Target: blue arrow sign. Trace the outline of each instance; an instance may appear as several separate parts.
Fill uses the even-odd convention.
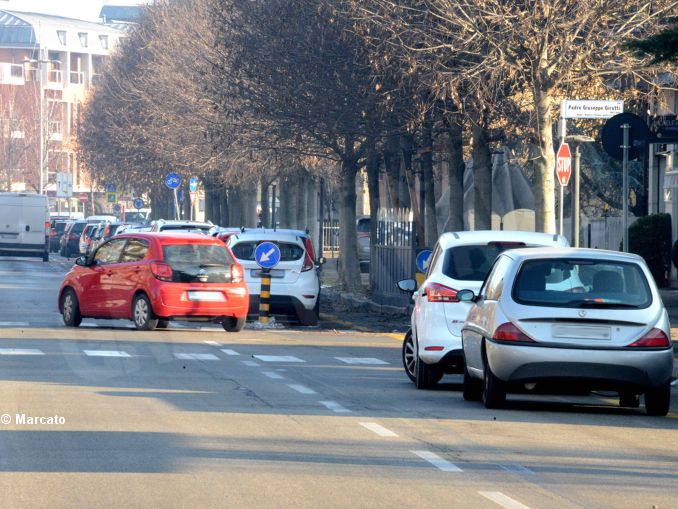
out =
[[[194,176],[190,178],[189,183],[189,190],[191,193],[195,193],[197,191],[198,187],[198,178]]]
[[[143,199],[139,198],[136,198],[133,203],[133,204],[136,209],[140,209],[144,207],[145,204],[144,203]]]
[[[263,242],[257,246],[255,250],[255,261],[261,268],[268,269],[275,267],[280,261],[281,255],[279,247],[275,244],[271,242]]]
[[[416,258],[416,266],[418,271],[423,273],[427,272],[429,265],[430,259],[432,252],[431,250],[423,250],[419,252]]]
[[[165,184],[168,188],[172,189],[176,189],[180,186],[181,182],[181,178],[178,174],[174,172],[169,172],[171,173],[168,173],[165,179]]]

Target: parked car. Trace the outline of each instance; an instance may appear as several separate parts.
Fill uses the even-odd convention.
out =
[[[311,240],[308,233],[298,230],[247,229],[229,237],[227,244],[245,271],[245,277],[250,295],[249,315],[258,315],[259,309],[262,268],[255,262],[255,249],[261,243],[266,241],[275,243],[281,251],[280,262],[271,271],[270,313],[296,317],[302,325],[317,325],[319,317],[320,295],[320,287],[319,272],[322,259],[316,262]]]
[[[20,256],[41,257],[45,262],[49,260],[49,240],[50,220],[48,200],[45,195],[23,193],[1,192],[0,197],[0,254],[7,256]]]
[[[568,245],[567,239],[562,236],[541,233],[512,231],[469,231],[444,233],[439,239],[429,260],[426,278],[417,292],[415,280],[405,280],[397,283],[402,290],[413,292],[414,308],[411,318],[411,330],[405,337],[402,349],[403,366],[407,375],[419,389],[431,389],[438,383],[445,373],[461,373],[463,365],[461,339],[461,329],[470,308],[470,303],[458,301],[457,290],[464,288],[478,290],[496,256],[505,250],[518,247],[550,246],[555,247]]]
[[[68,224],[60,241],[60,254],[67,258],[80,253],[79,243],[82,232],[89,223],[85,219],[81,219]]]
[[[211,223],[196,221],[170,220],[159,219],[151,223],[151,232],[164,232],[169,231],[176,232],[212,234],[216,227]]]
[[[58,220],[52,219],[50,233],[50,252],[58,252],[60,248],[60,243],[62,235],[63,235],[67,225],[73,221],[65,220]]]
[[[110,318],[131,319],[139,330],[150,330],[167,327],[171,320],[210,321],[220,322],[226,331],[240,331],[245,325],[249,299],[241,265],[235,261],[231,251],[220,241],[209,236],[196,234],[168,234],[141,233],[119,235],[105,242],[89,257],[79,257],[71,270],[64,278],[59,293],[59,310],[66,326],[78,326],[83,318]]]
[[[636,255],[609,251],[585,249],[516,249],[499,255],[480,291],[462,289],[457,295],[461,301],[473,304],[462,330],[464,361],[464,398],[470,400],[483,400],[487,408],[502,408],[507,392],[520,391],[559,392],[604,390],[619,392],[621,406],[638,407],[640,394],[644,394],[646,412],[650,415],[666,416],[670,403],[670,385],[673,368],[673,353],[668,315],[651,274],[643,259]]]
[[[92,252],[102,244],[114,236],[118,233],[122,233],[127,225],[124,223],[116,222],[114,223],[101,223],[99,228],[94,233],[89,248],[89,252]]]
[[[369,272],[371,238],[370,239],[371,222],[371,218],[367,216],[357,218],[356,223],[357,234],[358,254],[361,270],[361,272]]]
[[[87,255],[91,244],[93,235],[101,228],[102,222],[89,222],[85,227],[82,232],[80,237],[79,242],[78,248],[81,255]]]
[[[97,247],[103,243],[103,233],[105,228],[108,223],[98,223],[92,227],[90,236],[89,237],[89,241],[86,248],[85,256],[87,256],[96,250]]]

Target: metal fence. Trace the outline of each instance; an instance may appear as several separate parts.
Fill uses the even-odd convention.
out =
[[[621,245],[623,237],[623,218],[618,216],[610,216],[610,217],[595,219],[583,219],[580,229],[580,246],[612,250],[617,251],[621,250]],[[573,242],[571,228],[571,218],[566,218],[563,223],[563,230],[565,235],[573,246]],[[637,217],[629,217],[629,227],[636,221]]]
[[[396,288],[396,283],[402,279],[413,278],[415,265],[413,240],[414,236],[414,224],[411,209],[391,209],[379,208],[377,216],[377,236],[373,251],[373,261],[370,271],[373,291],[372,298],[380,304],[402,306],[410,304],[410,297]]]
[[[339,220],[325,220],[322,224],[322,237],[323,255],[327,258],[337,258],[339,253]]]

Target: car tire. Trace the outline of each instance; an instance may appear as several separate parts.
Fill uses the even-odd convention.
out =
[[[44,251],[42,255],[42,261],[45,262],[49,262],[49,251]]]
[[[465,359],[464,358],[463,365],[463,398],[467,401],[480,401],[483,396],[483,385],[481,381],[471,376],[468,370]]]
[[[222,326],[226,332],[238,332],[242,331],[245,325],[246,321],[246,317],[244,316],[242,317],[225,317],[222,321]]]
[[[640,396],[638,393],[628,392],[620,392],[619,397],[619,407],[638,408],[640,405]]]
[[[417,355],[416,364],[416,378],[415,382],[417,389],[434,389],[442,377],[443,375],[442,369],[437,365],[426,365]]]
[[[305,310],[305,309],[298,314],[298,320],[302,326],[317,326],[319,319],[319,297],[318,302],[311,311]]]
[[[645,393],[645,403],[646,413],[651,416],[667,416],[670,406],[670,393],[671,391],[670,382],[667,382],[656,388],[649,389]]]
[[[159,319],[158,318],[157,329],[165,329],[169,327],[170,321],[171,320]]]
[[[151,331],[157,328],[159,320],[153,312],[152,307],[148,298],[145,294],[139,294],[134,298],[132,306],[132,319],[137,330],[146,331]]]
[[[505,406],[506,394],[504,383],[493,374],[489,364],[485,365],[484,381],[482,393],[482,399],[486,408],[491,409],[500,409]]]
[[[82,318],[77,297],[75,293],[72,289],[68,288],[62,293],[60,307],[64,324],[68,327],[77,327],[81,324]]]
[[[406,332],[403,342],[401,352],[403,365],[405,372],[410,380],[416,384],[416,349],[413,338],[411,329]]]

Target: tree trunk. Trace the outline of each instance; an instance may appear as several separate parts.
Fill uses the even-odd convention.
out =
[[[366,169],[367,174],[370,211],[370,288],[372,291],[374,284],[372,277],[374,273],[373,269],[376,263],[375,248],[377,240],[377,232],[378,210],[380,206],[379,185],[379,157],[373,142],[371,143],[367,150]]]
[[[292,212],[294,207],[293,194],[294,186],[292,180],[292,176],[290,175],[280,179],[280,192],[279,196],[280,202],[280,215],[279,220],[281,228],[293,228]]]
[[[243,226],[242,219],[242,207],[241,203],[243,190],[239,187],[234,187],[229,189],[227,194],[228,204],[228,225],[231,227],[239,227]]]
[[[253,181],[248,183],[244,183],[241,187],[241,198],[240,202],[241,212],[241,226],[248,228],[256,228],[257,218],[256,184]]]
[[[317,252],[319,246],[318,242],[320,231],[318,204],[318,182],[316,179],[309,176],[307,183],[308,188],[306,197],[307,221],[307,227],[310,233],[312,242],[316,255],[316,259],[322,254]]]
[[[477,125],[473,125],[473,164],[474,186],[474,230],[491,230],[492,197],[492,160],[489,148],[489,138],[487,130],[483,126]]]
[[[306,170],[301,169],[298,178],[296,188],[296,205],[295,209],[296,215],[296,229],[303,230],[307,229],[309,225],[308,224],[307,198],[309,187],[308,182],[311,177]]]
[[[260,181],[261,195],[261,223],[264,228],[271,228],[271,219],[270,202],[269,185],[267,177],[261,177]]]
[[[425,239],[424,232],[423,218],[420,216],[419,201],[416,193],[415,178],[412,166],[412,159],[414,148],[414,143],[413,136],[408,133],[401,137],[404,174],[407,179],[407,186],[409,193],[410,203],[416,230],[416,238],[415,247],[422,247]]]
[[[553,143],[551,105],[552,99],[548,91],[536,84],[533,89],[536,117],[535,136],[537,140],[537,152],[535,160],[535,183],[534,187],[535,209],[535,232],[556,233],[555,210],[555,183],[554,179],[555,157]]]
[[[435,196],[435,185],[433,171],[433,148],[431,111],[428,111],[423,125],[422,136],[422,170],[425,195],[424,199],[425,225],[425,238],[424,242],[426,247],[432,248],[435,244],[438,238],[438,231],[435,205],[436,201]]]
[[[357,291],[361,286],[361,281],[358,258],[356,220],[356,194],[355,189],[358,166],[353,153],[353,141],[348,139],[346,144],[348,155],[342,162],[342,169],[340,183],[340,201],[339,205],[340,223],[340,233],[339,238],[341,262],[339,273],[339,281],[347,291]]]
[[[390,207],[399,208],[398,189],[398,178],[400,171],[400,159],[398,151],[398,136],[392,135],[385,139],[383,154],[385,173],[385,179],[390,203]]]
[[[460,231],[464,229],[464,200],[463,180],[465,169],[465,164],[463,156],[463,134],[462,125],[458,120],[458,115],[448,115],[446,118],[446,124],[448,133],[447,143],[448,180],[449,192],[448,196],[449,206],[449,216],[446,227],[446,231]]]

